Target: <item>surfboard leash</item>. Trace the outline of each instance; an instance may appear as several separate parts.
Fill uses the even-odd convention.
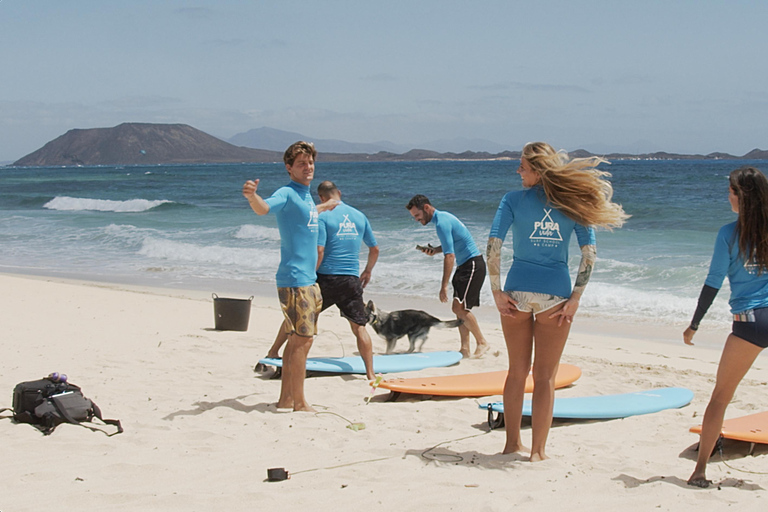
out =
[[[366,405],[368,405],[373,397],[379,385],[383,379],[383,374],[378,374],[375,379],[373,383],[371,383],[371,390],[369,395],[366,399]]]
[[[421,457],[427,460],[432,460],[440,462],[462,462],[465,460],[463,456],[456,454],[430,454],[428,453],[444,444],[456,442],[489,434],[491,430],[489,431],[471,435],[460,438],[448,440],[439,443],[430,448],[427,449],[421,453]],[[440,460],[439,457],[453,458],[450,460]]]
[[[315,413],[315,417],[321,414],[330,414],[338,417],[348,422],[347,428],[351,430],[356,431],[364,430],[366,427],[363,422],[353,422],[337,413],[330,411],[321,411]]]
[[[741,472],[750,474],[761,475],[768,475],[768,472],[759,472],[737,468],[732,466],[727,463],[724,457],[723,448],[723,444],[724,439],[722,435],[718,439],[716,446],[721,458],[721,462],[730,469]],[[755,443],[752,443],[753,448]]]

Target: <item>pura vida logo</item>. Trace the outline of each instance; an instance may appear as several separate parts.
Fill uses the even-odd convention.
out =
[[[313,210],[310,210],[309,220],[307,226],[311,228],[314,227],[316,228],[318,225],[318,215],[319,215],[316,209],[311,209]]]
[[[355,223],[349,219],[348,215],[344,215],[343,221],[339,225],[339,229],[336,235],[341,238],[355,238],[358,236],[358,232]]]
[[[561,242],[563,239],[560,232],[559,223],[555,222],[551,217],[552,209],[544,209],[544,215],[541,221],[535,222],[533,231],[529,238],[533,241],[548,242]]]

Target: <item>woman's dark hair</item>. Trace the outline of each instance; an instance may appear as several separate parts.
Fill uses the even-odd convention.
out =
[[[729,178],[730,187],[738,197],[739,216],[737,223],[737,231],[739,251],[746,264],[757,265],[758,275],[768,270],[768,180],[762,172],[753,167],[745,166],[731,172]]]

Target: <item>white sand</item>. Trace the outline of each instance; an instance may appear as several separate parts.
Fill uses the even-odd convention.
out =
[[[253,371],[253,366],[266,352],[282,319],[275,296],[255,298],[248,332],[214,331],[213,303],[208,292],[168,290],[0,275],[2,332],[0,344],[0,390],[6,390],[0,407],[11,407],[12,389],[18,382],[40,378],[53,371],[63,372],[101,407],[105,417],[122,419],[126,433],[111,437],[73,425],[62,425],[48,438],[31,426],[0,418],[3,445],[0,469],[0,512],[38,511],[53,505],[68,510],[151,510],[206,511],[273,510],[285,503],[285,510],[509,510],[523,504],[534,510],[719,510],[738,503],[738,511],[765,510],[768,493],[768,446],[757,446],[752,457],[747,443],[726,443],[726,463],[715,455],[707,473],[722,489],[699,490],[686,486],[698,437],[687,430],[699,422],[711,391],[724,332],[698,333],[705,346],[686,347],[679,336],[687,318],[676,328],[598,324],[578,316],[562,361],[580,366],[584,374],[572,387],[557,391],[557,396],[583,396],[627,392],[662,386],[686,386],[696,393],[692,404],[681,409],[611,421],[557,423],[551,431],[547,451],[551,459],[537,464],[498,454],[504,443],[503,430],[488,432],[486,418],[476,403],[495,399],[403,399],[387,403],[382,389],[368,406],[364,400],[371,390],[363,376],[312,377],[306,381],[307,397],[321,414],[277,412],[274,405],[281,384]],[[482,313],[482,326],[494,349],[482,360],[465,360],[455,367],[419,371],[411,376],[460,374],[505,369],[507,358],[499,325],[491,311]],[[739,389],[726,417],[768,410],[768,365],[762,355]],[[322,316],[311,356],[351,355],[357,350],[347,324],[333,309]],[[455,331],[433,330],[425,350],[457,350],[459,341]],[[266,482],[267,468],[285,467],[293,476],[285,482]],[[425,301],[420,308],[450,319],[449,306]],[[366,428],[357,432],[345,427],[351,422],[363,422]],[[373,336],[376,352],[383,352],[384,342]],[[530,442],[530,428],[524,428],[524,440]]]

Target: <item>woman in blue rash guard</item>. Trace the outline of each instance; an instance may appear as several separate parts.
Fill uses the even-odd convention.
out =
[[[532,366],[534,384],[532,411],[532,439],[530,461],[546,460],[545,445],[552,421],[554,398],[554,378],[580,298],[589,279],[596,256],[595,227],[620,227],[628,217],[620,206],[611,202],[613,188],[606,178],[609,174],[595,168],[605,160],[599,158],[571,159],[563,152],[557,152],[548,143],[528,143],[523,149],[518,170],[524,189],[507,193],[502,199],[493,222],[487,248],[488,271],[494,298],[501,317],[501,322],[509,357],[509,369],[503,393],[506,429],[506,444],[502,453],[529,452],[519,439],[525,383]],[[582,255],[575,286],[572,290],[568,264],[568,246],[572,232],[576,234]],[[513,236],[513,261],[503,287],[500,278],[500,258],[502,244],[510,228]]]
[[[683,333],[684,343],[691,345],[694,334],[727,275],[731,291],[729,303],[733,317],[732,331],[727,338],[718,367],[715,386],[703,420],[696,466],[688,481],[689,486],[708,487],[712,482],[706,479],[706,466],[721,432],[725,411],[739,384],[759,354],[768,344],[768,180],[759,170],[752,167],[742,167],[731,172],[729,178],[729,200],[732,210],[739,215],[737,220],[722,227],[718,233],[708,275],[698,300],[698,304],[690,325]]]

